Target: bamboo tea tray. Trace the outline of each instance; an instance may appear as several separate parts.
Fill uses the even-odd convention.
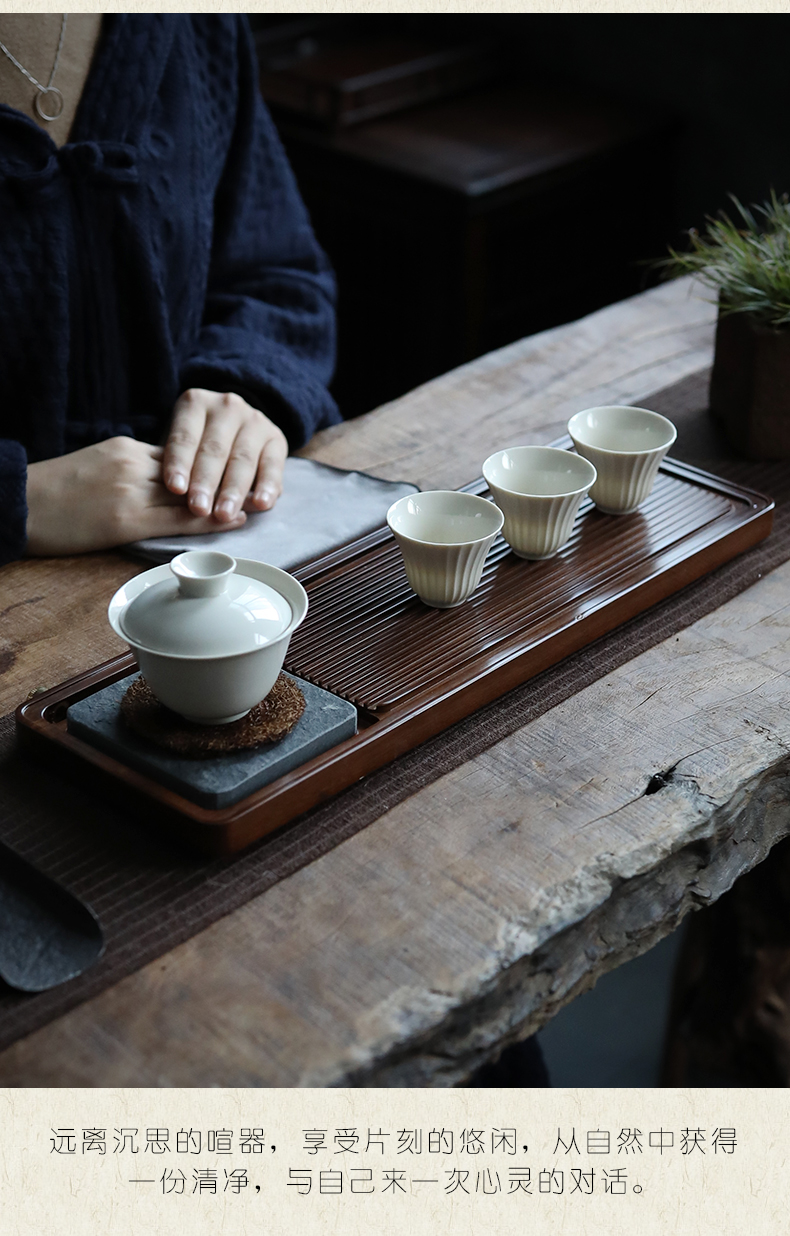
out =
[[[293,571],[309,593],[311,612],[292,640],[284,668],[352,702],[358,710],[359,733],[233,805],[219,810],[202,808],[66,731],[65,713],[69,705],[137,670],[131,652],[99,665],[19,706],[16,717],[22,745],[136,812],[141,818],[166,824],[193,847],[213,856],[237,852],[412,748],[764,539],[771,531],[773,504],[769,498],[666,458],[648,502],[635,514],[616,517],[598,513],[588,498],[582,506],[570,541],[553,560],[529,563],[514,557],[500,537],[491,549],[478,591],[461,607],[443,611],[426,608],[409,589],[397,545],[385,527]],[[482,479],[466,487],[469,492],[487,494]]]

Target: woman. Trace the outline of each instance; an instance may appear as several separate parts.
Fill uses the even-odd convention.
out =
[[[315,240],[279,142],[257,91],[255,57],[246,20],[240,16],[0,14],[0,562],[31,554],[68,554],[118,545],[137,538],[239,527],[247,510],[265,510],[277,500],[286,452],[340,417],[326,388],[334,357],[333,277]]]

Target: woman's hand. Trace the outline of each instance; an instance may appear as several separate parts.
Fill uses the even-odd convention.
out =
[[[35,556],[68,555],[118,546],[137,539],[169,535],[215,532],[240,527],[247,517],[242,512],[220,524],[210,516],[193,515],[184,498],[174,495],[162,482],[163,449],[125,437],[116,437],[60,457],[29,465],[27,488],[28,518],[27,553]]]
[[[209,516],[224,524],[237,518],[242,508],[261,511],[272,507],[281,493],[283,469],[288,452],[287,440],[281,430],[262,413],[249,405],[238,395],[195,389],[186,392],[176,401],[170,433],[164,449],[163,472],[164,483],[173,495],[187,495],[189,509],[194,515]]]

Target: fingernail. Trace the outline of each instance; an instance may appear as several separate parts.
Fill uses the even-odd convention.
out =
[[[272,506],[275,502],[277,497],[277,492],[273,486],[266,485],[257,491],[255,496],[257,501],[263,503],[268,507]]]
[[[185,474],[181,472],[173,472],[170,474],[169,485],[172,491],[184,492],[186,489],[188,484],[188,480]]]
[[[211,504],[209,496],[205,491],[197,491],[190,495],[189,505],[196,513],[207,514],[211,513]]]
[[[236,510],[236,504],[233,500],[227,499],[223,499],[216,504],[214,514],[223,518],[230,519],[234,517]]]

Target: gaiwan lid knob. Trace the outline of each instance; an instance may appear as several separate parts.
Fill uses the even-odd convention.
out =
[[[174,558],[170,564],[172,577],[146,588],[130,602],[120,616],[119,626],[131,645],[167,655],[190,657],[215,657],[250,652],[274,641],[290,626],[293,614],[289,602],[272,587],[257,580],[236,573],[236,559],[218,551],[189,551]]]

